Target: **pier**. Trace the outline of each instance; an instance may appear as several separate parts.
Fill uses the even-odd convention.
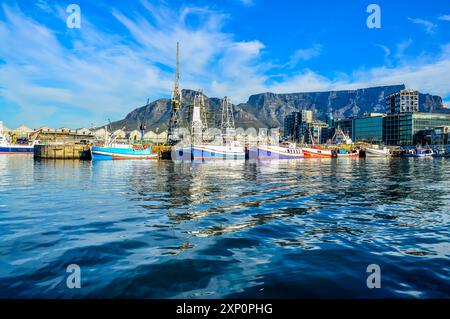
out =
[[[52,143],[50,144],[39,144],[34,146],[34,158],[45,159],[71,159],[90,160],[91,158],[90,146],[86,144],[72,143]]]

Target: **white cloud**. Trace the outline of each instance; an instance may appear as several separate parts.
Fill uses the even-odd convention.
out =
[[[131,40],[103,32],[84,17],[82,29],[76,30],[53,30],[24,15],[17,7],[2,6],[6,19],[0,22],[0,42],[9,44],[0,46],[0,55],[5,63],[0,65],[0,74],[2,85],[1,97],[23,109],[23,117],[30,120],[32,126],[44,125],[51,117],[58,117],[61,126],[87,126],[92,120],[97,124],[103,123],[107,118],[120,119],[133,108],[143,104],[147,97],[154,99],[169,95],[172,88],[176,41],[181,41],[181,83],[184,88],[203,88],[206,94],[221,96],[232,95],[234,102],[245,100],[250,89],[258,90],[262,88],[258,60],[264,45],[258,41],[235,41],[232,34],[221,32],[222,22],[227,16],[205,8],[185,7],[178,13],[161,6],[157,7],[147,2],[143,2],[145,9],[141,14],[133,16],[114,10],[112,15],[130,32]],[[200,20],[199,26],[193,27],[188,24],[188,17]]]
[[[186,7],[177,11],[143,1],[143,10],[136,14],[113,10],[111,19],[126,29],[126,36],[105,32],[84,16],[82,28],[78,30],[53,30],[24,15],[17,7],[2,6],[5,18],[0,24],[0,43],[8,43],[0,47],[0,55],[4,63],[0,65],[1,90],[0,97],[19,107],[17,112],[31,126],[45,125],[53,117],[59,126],[75,127],[103,124],[109,116],[113,120],[120,119],[132,109],[144,103],[148,97],[154,99],[169,95],[172,88],[176,41],[180,41],[181,51],[181,84],[183,88],[202,89],[209,96],[230,96],[234,103],[245,102],[249,95],[269,91],[279,93],[350,89],[379,85],[401,84],[444,97],[450,97],[450,45],[442,46],[440,55],[423,60],[408,58],[405,51],[413,40],[404,41],[394,50],[381,46],[387,56],[402,57],[396,61],[396,67],[382,67],[358,70],[350,74],[340,74],[332,78],[326,77],[308,69],[301,69],[294,75],[279,74],[275,77],[270,76],[277,70],[271,62],[264,61],[262,57],[267,49],[261,41],[254,39],[243,41],[236,40],[234,35],[223,31],[223,23],[228,18],[225,14],[201,7]],[[320,53],[321,47],[317,45],[311,48],[298,50],[294,55],[298,59],[308,60]],[[58,20],[64,19],[64,10],[60,7],[51,7]],[[190,25],[193,18],[197,23]]]
[[[438,18],[441,20],[446,21],[450,21],[450,14],[448,15],[443,15]]]
[[[408,20],[415,24],[417,24],[423,26],[428,34],[430,34],[434,33],[434,32],[437,27],[438,26],[430,21],[418,18],[408,18]]]
[[[316,43],[313,47],[304,49],[299,49],[291,56],[289,64],[293,66],[298,64],[301,61],[307,61],[311,59],[320,55],[322,50],[322,46]]]

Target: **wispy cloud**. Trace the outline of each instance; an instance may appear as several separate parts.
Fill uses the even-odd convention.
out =
[[[396,50],[395,57],[400,60],[404,58],[405,56],[405,51],[412,45],[413,41],[413,40],[410,38],[400,42],[396,45]]]
[[[103,124],[109,116],[112,120],[121,118],[133,108],[143,104],[148,96],[152,99],[168,96],[172,87],[176,40],[181,42],[181,84],[183,88],[202,89],[209,96],[231,96],[234,103],[245,102],[250,94],[269,91],[279,93],[348,89],[371,86],[404,83],[408,86],[445,97],[450,96],[450,44],[442,46],[440,52],[425,61],[409,57],[406,52],[413,40],[403,41],[395,50],[379,45],[394,63],[383,66],[357,70],[350,73],[327,77],[313,70],[299,67],[295,71],[273,77],[274,72],[280,72],[279,66],[264,58],[267,47],[258,39],[237,40],[234,34],[224,31],[224,24],[229,17],[225,14],[206,7],[185,6],[178,10],[144,1],[138,10],[112,10],[108,19],[126,31],[113,33],[83,16],[83,26],[80,30],[53,29],[41,23],[22,12],[18,6],[2,5],[3,17],[0,21],[0,43],[8,45],[0,45],[0,77],[2,81],[0,91],[0,101],[2,108],[14,111],[18,118],[27,119],[27,124],[36,127],[52,121],[61,126],[76,127]],[[309,48],[297,50],[286,63],[305,61],[319,55],[323,49],[319,44]],[[63,29],[64,8],[52,6],[51,11]],[[191,24],[192,19],[199,23]]]
[[[246,6],[250,6],[254,5],[254,1],[252,0],[240,0],[241,3]]]
[[[446,15],[443,15],[438,18],[441,20],[446,21],[450,21],[450,14]]]
[[[433,34],[435,31],[437,27],[437,25],[430,21],[424,19],[418,18],[408,18],[408,20],[415,24],[420,25],[425,28],[425,31],[429,34]]]
[[[0,42],[9,44],[0,46],[0,55],[4,63],[0,65],[0,74],[3,88],[0,92],[0,98],[21,107],[34,126],[43,125],[48,118],[56,118],[63,126],[89,125],[91,120],[99,124],[109,117],[119,119],[132,108],[143,104],[147,97],[158,98],[169,95],[172,86],[176,40],[181,42],[181,54],[182,86],[186,88],[203,88],[209,94],[219,96],[229,95],[232,90],[235,101],[243,101],[250,90],[258,91],[262,89],[259,56],[265,45],[256,40],[246,41],[235,41],[233,35],[221,31],[222,23],[226,16],[206,8],[188,7],[175,11],[162,6],[156,6],[144,1],[144,10],[134,15],[126,14],[117,10],[112,10],[112,18],[125,27],[132,37],[123,38],[103,31],[84,17],[82,29],[63,32],[63,39],[59,30],[53,30],[27,16],[16,7],[1,6],[6,19],[0,22]],[[196,17],[201,23],[194,27],[188,24],[188,17]]]
[[[307,61],[311,59],[320,55],[322,50],[322,46],[318,44],[313,45],[315,46],[309,48],[303,49],[299,49],[291,56],[290,60],[289,65],[293,66],[298,64],[301,61]]]

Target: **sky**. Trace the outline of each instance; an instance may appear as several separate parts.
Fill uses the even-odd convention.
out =
[[[383,85],[404,84],[409,88],[442,96],[446,105],[450,108],[450,2],[446,0],[353,0],[345,1],[223,0],[219,1],[137,0],[93,0],[52,1],[48,0],[0,0],[0,119],[7,127],[14,128],[22,124],[35,128],[42,126],[76,128],[98,126],[124,117],[127,113],[151,100],[170,96],[173,85],[176,43],[180,42],[180,83],[182,88],[203,90],[206,95],[217,97],[229,96],[234,104],[247,101],[250,95],[265,92],[283,93],[353,89]],[[67,21],[72,12],[66,10],[72,2],[80,7],[80,28],[69,28]],[[366,9],[373,3],[380,7],[380,28],[368,28],[367,19],[373,12]]]

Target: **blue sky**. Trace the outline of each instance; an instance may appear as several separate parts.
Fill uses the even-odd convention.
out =
[[[448,0],[344,1],[271,1],[267,0],[173,1],[94,1],[90,0],[54,1],[45,0],[27,1],[6,0],[0,3],[0,118],[9,128],[25,124],[35,128],[44,125],[52,127],[88,127],[123,118],[131,110],[145,103],[147,98],[154,99],[169,96],[172,86],[176,42],[181,41],[181,84],[183,88],[202,89],[209,96],[230,96],[234,103],[245,102],[249,95],[267,91],[279,93],[349,89],[403,83],[422,92],[440,95],[444,98],[446,105],[450,105],[450,4]],[[367,5],[377,3],[381,9],[381,29],[369,29],[366,24]],[[81,29],[68,29],[66,8],[73,2],[81,7]]]

